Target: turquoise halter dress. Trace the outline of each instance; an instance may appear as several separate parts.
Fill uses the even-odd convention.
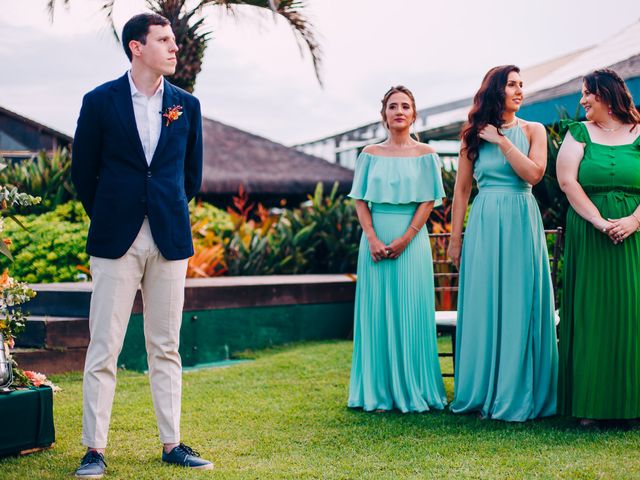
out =
[[[478,412],[484,417],[509,421],[521,421],[555,414],[558,366],[553,292],[546,242],[539,209],[529,184],[517,175],[497,145],[483,141],[474,165],[474,176],[478,184],[479,192],[472,205],[463,241],[458,298],[456,365],[454,386],[455,396],[450,408],[455,413]],[[521,126],[517,126],[502,131],[521,152],[529,154],[529,142]]]

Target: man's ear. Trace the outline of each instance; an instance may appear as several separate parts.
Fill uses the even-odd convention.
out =
[[[131,51],[133,57],[134,56],[139,57],[141,54],[141,50],[142,46],[141,42],[140,42],[136,40],[131,40],[128,45]]]

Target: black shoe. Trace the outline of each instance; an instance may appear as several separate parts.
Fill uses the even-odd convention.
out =
[[[80,467],[75,472],[75,477],[81,479],[101,479],[105,473],[106,467],[106,463],[102,454],[94,450],[88,450],[84,457],[82,458]]]
[[[168,453],[162,452],[162,461],[167,463],[200,470],[210,470],[214,468],[212,462],[202,459],[198,453],[182,443],[175,447]]]

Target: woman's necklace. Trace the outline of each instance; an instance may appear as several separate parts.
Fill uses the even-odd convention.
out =
[[[605,132],[614,132],[620,129],[624,124],[622,123],[620,123],[617,127],[611,128],[604,127],[603,125],[596,121],[594,123],[601,129]]]
[[[517,124],[519,119],[517,117],[513,117],[515,118],[510,122],[506,123],[504,123],[499,127],[502,129],[507,129],[512,127],[516,125]]]

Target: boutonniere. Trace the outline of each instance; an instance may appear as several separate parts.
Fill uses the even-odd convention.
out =
[[[171,107],[167,107],[164,113],[162,113],[162,117],[166,118],[166,122],[165,126],[169,127],[168,126],[182,115],[182,105],[175,105]]]

